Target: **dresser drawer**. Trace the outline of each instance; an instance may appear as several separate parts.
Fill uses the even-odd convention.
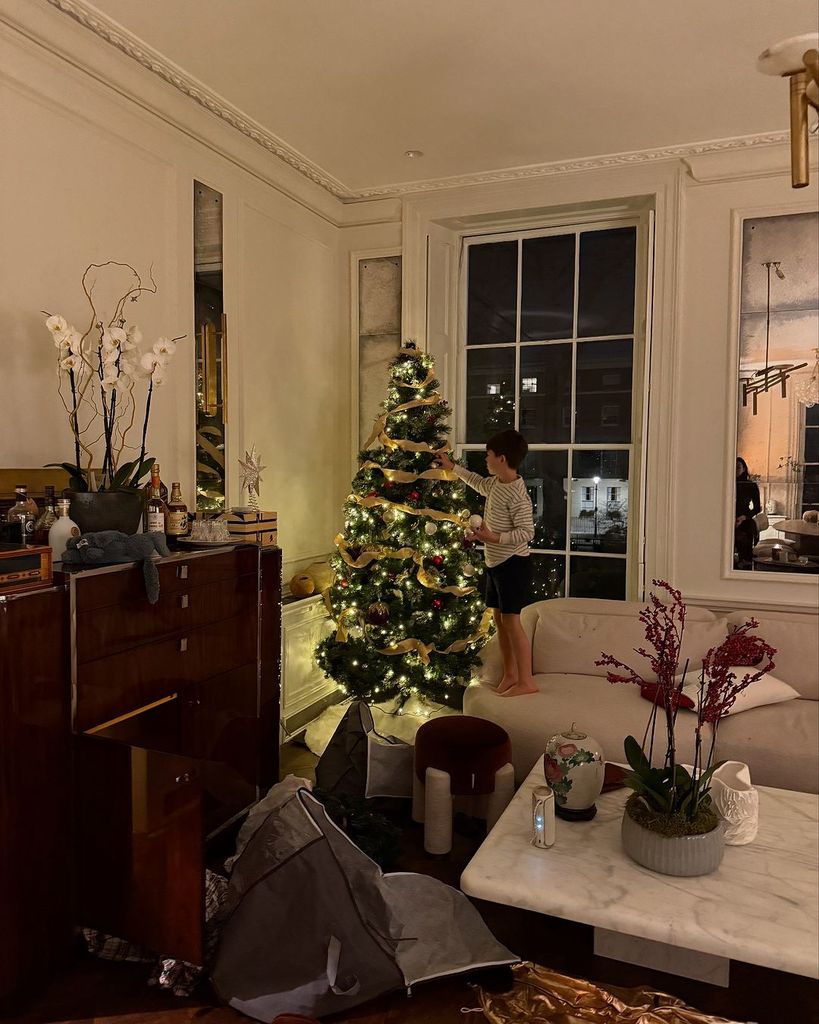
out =
[[[74,717],[74,731],[85,731],[184,689],[201,680],[215,676],[256,660],[257,656],[257,616],[238,615],[179,634],[171,638],[141,645],[120,653],[78,665],[76,669]]]
[[[252,545],[242,545],[235,548],[206,553],[196,552],[187,556],[177,555],[157,561],[160,584],[160,594],[184,593],[194,587],[210,585],[239,575],[256,574],[258,570],[259,549]],[[75,592],[74,610],[79,613],[135,600],[139,595],[147,605],[142,565],[135,564],[108,570],[86,571],[72,575],[72,586]]]
[[[78,613],[76,625],[76,654],[78,663],[82,664],[164,638],[182,631],[188,631],[204,625],[240,615],[250,618],[256,616],[258,599],[257,575],[250,574],[217,581],[208,585],[192,586],[176,591],[162,589],[158,603],[151,606],[142,594],[132,594],[120,603]]]

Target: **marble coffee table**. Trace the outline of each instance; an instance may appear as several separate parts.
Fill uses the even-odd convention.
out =
[[[648,871],[630,860],[621,848],[620,827],[624,803],[630,791],[623,789],[600,796],[593,821],[569,823],[558,819],[556,844],[548,851],[531,846],[531,791],[545,782],[540,760],[462,874],[461,889],[471,896],[595,926],[595,953],[727,987],[731,959],[819,979],[819,796],[760,787],[760,826],[756,841],[744,847],[727,846],[721,867],[711,875],[695,878],[677,878]]]

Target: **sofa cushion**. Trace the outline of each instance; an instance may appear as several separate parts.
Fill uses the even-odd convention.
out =
[[[575,723],[598,742],[606,760],[624,762],[623,741],[629,733],[641,741],[652,710],[652,706],[641,698],[639,688],[632,684],[612,684],[598,676],[570,674],[539,674],[534,677],[539,693],[508,698],[499,696],[487,686],[474,682],[465,690],[464,713],[488,719],[502,726],[509,734],[512,744],[512,758],[517,782],[522,781],[543,753],[548,738]],[[695,715],[677,718],[678,759],[688,763],[693,759]],[[665,732],[661,713],[657,720],[655,752],[661,759],[665,751]]]
[[[819,708],[814,700],[796,699],[780,704],[756,708],[735,716],[730,716],[721,722],[717,734],[717,759],[722,760],[737,760],[749,764],[752,784],[815,793],[819,792]],[[512,733],[513,748],[516,739]]]
[[[539,614],[533,640],[533,669],[535,673],[582,674],[606,678],[607,667],[594,664],[604,653],[611,654],[634,669],[646,682],[655,682],[657,678],[646,658],[636,654],[636,649],[646,645],[644,628],[638,616],[645,604],[636,602],[594,601],[595,606],[605,606],[600,610],[587,610],[584,606],[593,602],[549,601],[538,605]],[[726,636],[728,620],[716,617],[709,610],[691,607],[688,612],[679,669],[683,668],[688,658],[689,672],[698,670],[702,659],[710,648],[719,645]]]
[[[756,708],[781,703],[799,698],[799,694],[797,690],[769,673],[765,673],[757,680],[749,684],[736,695],[733,703],[723,717],[733,716]],[[689,704],[684,709],[696,712],[700,694],[700,681],[692,681],[684,686],[681,692],[682,698],[688,698]],[[754,671],[752,667],[733,666],[728,670],[736,676],[736,682],[741,683],[744,677]]]
[[[785,613],[755,612],[733,612],[728,619],[729,625],[740,625],[751,618],[759,620],[759,627],[755,632],[776,649],[774,674],[797,690],[802,697],[814,701],[819,700],[819,621],[815,615],[799,616]]]

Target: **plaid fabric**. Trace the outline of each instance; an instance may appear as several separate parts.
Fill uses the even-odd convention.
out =
[[[89,953],[102,959],[127,962],[150,963],[154,965],[147,984],[171,991],[175,996],[189,996],[207,972],[207,967],[211,962],[218,944],[221,928],[220,912],[222,908],[227,887],[227,878],[206,869],[205,900],[205,965],[195,965],[184,961],[157,955],[129,941],[89,928],[81,928]]]

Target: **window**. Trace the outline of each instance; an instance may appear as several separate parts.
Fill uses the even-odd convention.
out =
[[[802,439],[802,467],[804,471],[799,508],[800,515],[808,511],[814,511],[819,509],[819,404],[809,407],[804,407],[804,427]]]
[[[633,388],[634,367],[642,357],[643,337],[634,324],[638,300],[638,225],[630,221],[478,237],[465,240],[466,293],[462,367],[463,397],[459,442],[471,469],[485,473],[483,454],[486,440],[497,431],[514,427],[524,433],[530,449],[521,471],[533,503],[535,522],[533,561],[536,599],[563,595],[625,598],[632,551],[629,488],[632,466],[639,465],[632,426],[641,409]]]

